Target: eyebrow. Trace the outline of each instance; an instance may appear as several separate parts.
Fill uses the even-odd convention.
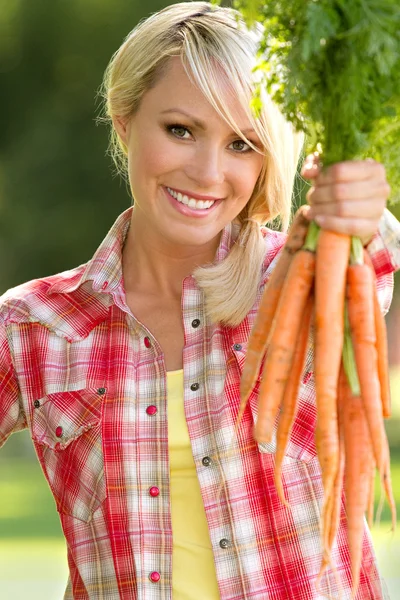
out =
[[[184,110],[179,108],[173,108],[165,110],[160,114],[179,113],[183,115],[192,120],[192,121],[197,128],[204,130],[206,130],[206,124]],[[246,129],[239,130],[245,135],[252,134],[250,133],[256,134],[255,130],[251,128]]]

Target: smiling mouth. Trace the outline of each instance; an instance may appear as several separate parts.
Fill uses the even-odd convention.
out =
[[[179,202],[187,206],[192,209],[202,210],[211,208],[215,202],[215,200],[206,201],[204,200],[197,200],[186,195],[176,191],[169,187],[167,187],[169,194]]]

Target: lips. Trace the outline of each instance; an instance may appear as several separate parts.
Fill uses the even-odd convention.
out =
[[[209,216],[222,201],[223,200],[216,200],[210,208],[203,209],[201,208],[191,208],[179,201],[168,191],[167,187],[163,186],[164,192],[170,204],[180,213],[188,217],[197,218],[205,218]],[[176,190],[173,188],[169,188],[171,189]]]

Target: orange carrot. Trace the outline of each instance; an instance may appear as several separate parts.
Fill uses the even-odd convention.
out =
[[[386,322],[379,303],[376,286],[376,277],[372,261],[370,256],[366,250],[364,250],[364,262],[369,265],[372,271],[374,280],[374,310],[376,337],[376,344],[378,360],[378,372],[381,389],[381,396],[383,417],[388,419],[391,415],[391,406],[390,389],[388,348]]]
[[[359,582],[359,577],[362,558],[362,547],[364,527],[364,514],[367,508],[371,474],[371,466],[373,462],[373,453],[371,439],[363,401],[360,396],[352,396],[350,388],[346,379],[343,385],[347,393],[340,403],[340,409],[343,415],[345,458],[344,486],[346,501],[347,527],[351,570],[353,583],[352,588],[352,598],[356,594]]]
[[[374,310],[376,337],[376,343],[378,363],[378,373],[381,390],[382,413],[384,418],[389,418],[391,415],[391,407],[390,386],[388,349],[386,324],[384,316],[381,311],[380,305],[376,293],[374,295]]]
[[[310,326],[313,308],[313,294],[309,294],[303,317],[303,321],[294,352],[293,362],[289,377],[283,397],[282,410],[278,423],[277,438],[277,445],[275,457],[275,466],[274,475],[276,488],[281,502],[287,506],[289,505],[285,498],[282,484],[281,475],[282,464],[287,444],[292,428],[297,406],[297,399],[306,357]]]
[[[283,285],[289,269],[293,256],[304,244],[309,224],[305,216],[310,207],[302,206],[296,213],[285,244],[275,267],[268,281],[262,297],[255,322],[250,335],[246,357],[241,380],[241,400],[238,417],[239,421],[244,412],[246,404],[258,376],[261,363],[265,353],[271,328]]]
[[[328,499],[327,509],[327,513],[331,517],[322,522],[323,529],[322,533],[323,547],[324,551],[320,571],[317,580],[317,586],[326,568],[330,563],[330,558],[331,552],[337,533],[339,527],[341,511],[343,484],[343,478],[345,462],[344,433],[343,414],[340,408],[347,394],[344,369],[340,369],[337,397],[338,426],[339,444],[339,462],[332,493]]]
[[[316,427],[316,447],[321,470],[325,497],[322,511],[323,531],[325,522],[331,523],[331,505],[328,500],[332,492],[339,465],[339,443],[337,413],[337,386],[342,354],[344,327],[344,304],[347,266],[349,260],[351,240],[349,236],[321,229],[319,236],[316,257],[315,296],[315,348],[314,371],[316,390],[317,422]]]
[[[396,513],[396,505],[393,493],[392,485],[391,481],[390,464],[390,459],[389,446],[387,438],[385,432],[384,440],[384,444],[383,455],[384,453],[382,479],[385,493],[388,501],[391,512],[392,520],[392,531],[395,531],[396,527],[397,514]],[[377,517],[378,523],[380,518],[380,508]]]
[[[258,416],[254,430],[254,438],[259,443],[271,441],[276,416],[281,403],[292,364],[295,346],[308,298],[314,281],[315,263],[315,253],[305,250],[298,250],[293,259],[281,295],[277,310],[263,372],[259,393]]]
[[[347,305],[350,328],[362,399],[367,420],[374,451],[374,457],[379,473],[383,474],[384,443],[385,433],[382,417],[381,392],[378,374],[373,293],[373,275],[369,266],[365,264],[353,264],[348,267]]]
[[[374,499],[375,477],[375,471],[376,469],[374,460],[371,464],[371,469],[369,487],[369,494],[367,508],[367,521],[370,528],[371,528],[373,524],[374,506]]]

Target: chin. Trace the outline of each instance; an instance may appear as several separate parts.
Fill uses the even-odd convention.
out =
[[[187,232],[177,232],[177,235],[169,237],[170,241],[175,244],[180,246],[189,247],[201,247],[213,244],[214,240],[218,237],[222,230],[216,231],[202,231],[196,228],[190,228]]]

